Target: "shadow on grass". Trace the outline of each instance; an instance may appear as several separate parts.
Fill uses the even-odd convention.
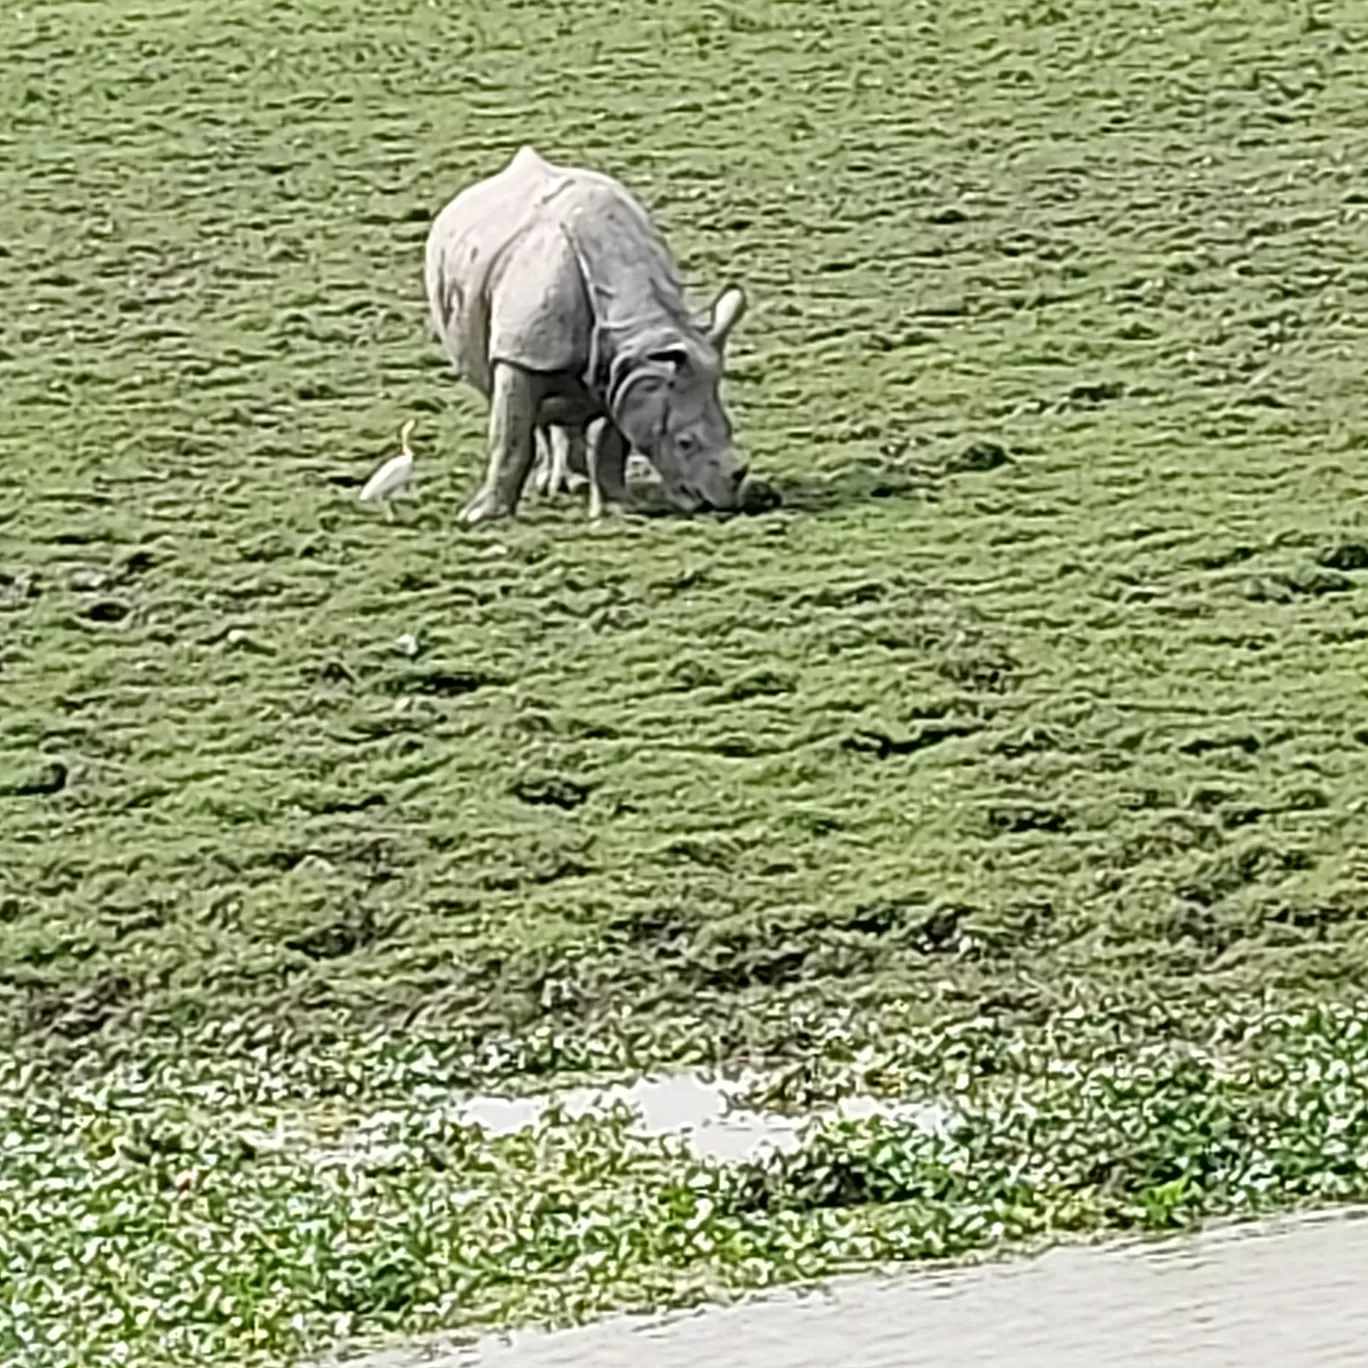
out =
[[[824,513],[872,503],[934,498],[938,488],[948,478],[963,474],[991,472],[1014,462],[1005,447],[990,441],[975,441],[963,448],[938,458],[924,459],[899,455],[868,463],[853,464],[807,475],[786,475],[767,485],[757,480],[763,491],[752,512],[765,512],[776,507],[808,513]]]
[[[786,475],[769,486],[775,501],[766,507],[756,507],[755,514],[769,512],[776,508],[803,513],[827,513],[877,502],[893,502],[926,497],[937,481],[925,474],[864,467],[852,467],[833,471],[808,475]]]
[[[991,472],[1014,463],[1007,451],[996,443],[976,442],[939,460],[878,460],[804,474],[786,474],[773,479],[757,476],[747,482],[742,508],[723,517],[761,517],[778,511],[820,515],[878,503],[934,499],[941,484],[957,475]],[[670,501],[657,477],[638,468],[629,481],[628,502],[616,516],[649,520],[682,520],[696,515],[683,512]],[[522,523],[556,522],[585,517],[587,509],[583,489],[550,497],[536,492],[529,485],[519,502],[517,518]],[[329,476],[332,484],[346,488],[363,484],[362,475]],[[409,517],[420,524],[429,521],[422,513],[410,512]]]
[[[823,474],[783,476],[772,480],[758,477],[748,483],[742,507],[734,513],[690,515],[673,506],[657,485],[639,483],[632,486],[630,515],[637,518],[676,520],[697,516],[757,518],[779,513],[820,514],[868,504],[872,501],[908,499],[924,496],[934,482],[923,477],[866,468],[851,468]]]

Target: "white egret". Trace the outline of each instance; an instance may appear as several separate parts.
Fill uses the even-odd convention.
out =
[[[400,431],[401,452],[384,463],[368,480],[360,495],[362,501],[386,500],[395,495],[410,481],[413,469],[413,454],[409,446],[409,436],[415,425],[415,420],[407,420]],[[387,515],[392,519],[393,513],[391,506],[386,504]]]

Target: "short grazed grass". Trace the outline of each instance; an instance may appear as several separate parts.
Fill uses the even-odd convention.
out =
[[[87,1363],[125,1342],[130,1362],[285,1361],[344,1334],[416,1331],[758,1284],[870,1257],[922,1254],[1358,1192],[1357,1169],[1333,1147],[1363,1123],[1355,1076],[1368,901],[1365,464],[1365,20],[1350,3],[1046,4],[685,5],[151,4],[8,8],[0,18],[0,1029],[7,1047],[0,1093],[0,1355],[27,1364]],[[619,174],[656,211],[700,304],[734,278],[752,291],[727,391],[752,467],[782,494],[778,510],[723,522],[639,517],[590,530],[577,503],[528,503],[518,523],[462,533],[453,516],[479,476],[483,414],[428,336],[421,290],[422,236],[441,203],[523,145]],[[810,1168],[742,1183],[603,1129],[596,1159],[553,1126],[542,1138],[487,1142],[441,1130],[442,1090],[595,1071],[742,1061],[818,1074],[841,1056],[839,1018],[915,1093],[944,1093],[937,1052],[967,1030],[1077,1146],[1024,1195],[999,1188],[1045,1142],[1013,1124],[966,1141],[954,1184],[913,1139],[837,1141],[845,1202]],[[352,1119],[393,1104],[396,1144],[421,1147],[429,1114],[445,1169],[409,1155],[372,1190],[239,1138],[307,1100],[307,1077],[355,1059]],[[392,525],[354,497],[406,417],[417,417],[418,497]],[[1184,1073],[1178,1042],[1213,1049],[1228,1021],[1272,1063]],[[545,1190],[556,1220],[639,1232],[611,1257],[518,1204]],[[476,1205],[409,1227],[393,1213],[462,1191],[481,1173]],[[136,1137],[169,1135],[223,1190],[170,1183],[183,1167]],[[1096,1070],[1156,1069],[1097,1100],[1061,1060]],[[685,1238],[674,1191],[706,1193],[708,1251]],[[416,1038],[445,1062],[432,1094],[396,1064]],[[350,1250],[345,1271],[309,1262],[308,1248]]]

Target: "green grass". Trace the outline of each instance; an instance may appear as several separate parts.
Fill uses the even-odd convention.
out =
[[[131,1069],[152,1119],[184,1105],[165,1067],[216,1077],[225,1037],[313,1061],[370,1043],[386,1059],[415,1031],[473,1060],[465,1082],[712,1059],[819,1065],[832,1012],[934,1033],[978,1019],[1023,1042],[1068,1017],[1080,1051],[1109,1003],[1136,1049],[1169,1048],[1160,1003],[1197,1039],[1212,1002],[1262,1002],[1267,1013],[1358,999],[1364,980],[1368,632],[1359,624],[1368,539],[1364,374],[1368,208],[1362,187],[1368,32],[1350,3],[1046,4],[555,5],[100,3],[7,8],[0,25],[0,876],[0,1032],[15,1063],[4,1094],[23,1136],[64,1106],[61,1069]],[[463,533],[454,516],[479,478],[484,413],[429,337],[421,291],[421,241],[440,205],[524,144],[620,175],[654,210],[701,305],[734,278],[754,300],[735,342],[728,400],[753,468],[783,494],[778,511],[725,522],[637,518],[590,530],[578,503],[527,503],[520,522]],[[354,498],[406,416],[417,416],[419,502],[393,526]],[[507,1290],[429,1312],[399,1299],[369,1330],[541,1314],[542,1293]],[[20,1242],[0,1262],[0,1281],[45,1277],[76,1305],[83,1274]],[[252,1339],[224,1310],[181,1307],[226,1363]],[[758,1281],[787,1267],[764,1235],[758,1264],[717,1258],[705,1282]],[[267,1205],[306,1181],[282,1161],[242,1181]],[[262,1353],[296,1348],[284,1309],[263,1318]],[[37,1364],[83,1361],[20,1345],[12,1318],[0,1346]],[[1024,1072],[1074,1107],[1041,1047]],[[917,1207],[890,1197],[860,1218],[891,1229]],[[620,1291],[658,1263],[638,1250],[604,1286]],[[311,1291],[309,1344],[334,1306],[326,1279]],[[169,1235],[135,1202],[152,1264]],[[144,1325],[131,1353],[173,1352]],[[256,1219],[227,1205],[221,1232]]]

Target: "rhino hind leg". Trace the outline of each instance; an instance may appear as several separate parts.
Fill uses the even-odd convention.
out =
[[[462,523],[471,524],[513,515],[536,456],[536,416],[540,398],[538,381],[534,375],[518,367],[499,362],[495,364],[490,406],[487,473],[481,488],[459,515]]]
[[[556,492],[554,481],[556,459],[552,428],[546,425],[539,425],[535,432],[536,452],[533,475],[533,488],[540,495],[548,495]]]
[[[541,424],[537,428],[537,453],[533,479],[536,493],[549,497],[565,492],[573,492],[587,482],[587,445],[586,430],[579,425]]]
[[[549,429],[549,445],[550,458],[549,489],[555,495],[570,489],[569,476],[572,450],[583,443],[583,429],[572,428],[557,424]]]
[[[586,483],[588,476],[588,440],[586,428],[580,427],[564,430],[564,439],[559,452],[560,460],[559,472],[560,482],[557,488],[571,493]]]

